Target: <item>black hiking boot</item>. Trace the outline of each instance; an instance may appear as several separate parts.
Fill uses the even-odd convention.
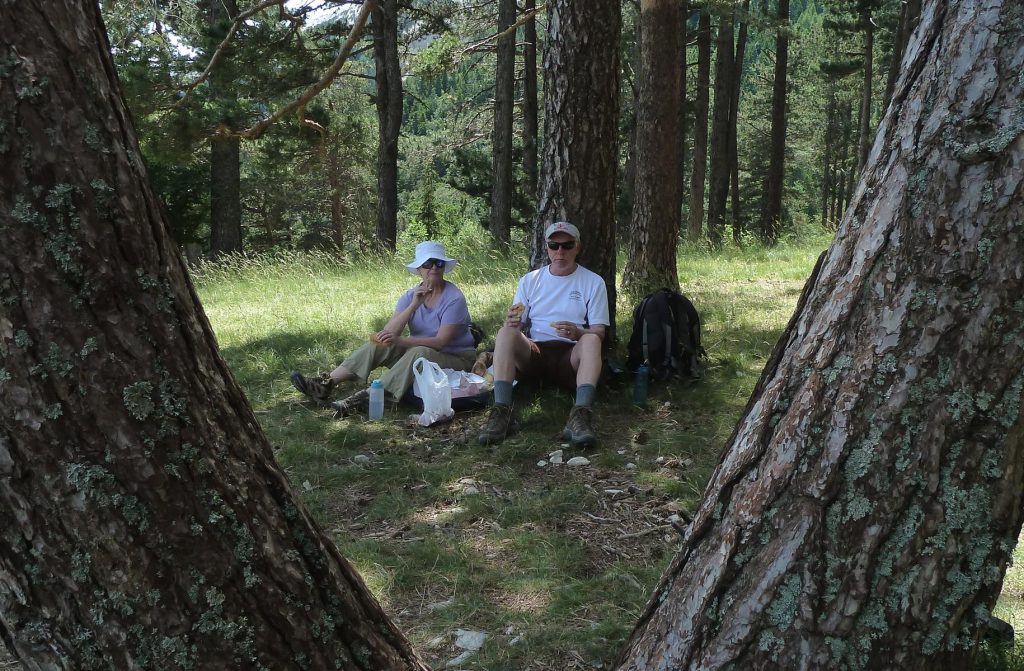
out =
[[[563,439],[567,440],[575,447],[589,447],[594,445],[596,441],[593,426],[593,411],[591,407],[577,405],[572,408],[566,425],[562,432]]]
[[[495,403],[491,409],[484,427],[478,437],[478,442],[482,445],[488,445],[500,443],[509,435],[514,432],[515,427],[511,405]]]
[[[329,402],[332,394],[337,382],[325,374],[321,374],[320,378],[305,377],[298,371],[292,371],[290,378],[293,386],[299,391],[311,399],[323,403]]]
[[[359,413],[366,413],[369,408],[369,389],[362,389],[341,400],[333,402],[331,405],[335,410],[334,418],[339,419]]]

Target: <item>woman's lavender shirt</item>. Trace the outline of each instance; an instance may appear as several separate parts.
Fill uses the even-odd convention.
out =
[[[431,308],[423,304],[415,310],[408,324],[412,337],[435,337],[442,325],[457,325],[461,328],[440,351],[447,352],[456,352],[476,349],[468,326],[470,319],[466,300],[460,289],[450,282],[446,280],[442,294],[435,306]],[[417,287],[413,287],[403,294],[396,306],[396,311],[402,311],[412,303],[413,293]]]

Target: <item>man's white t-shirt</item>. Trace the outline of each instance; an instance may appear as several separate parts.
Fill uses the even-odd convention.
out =
[[[610,325],[606,285],[601,276],[577,264],[573,273],[565,276],[555,276],[550,273],[550,265],[526,274],[519,280],[513,303],[521,303],[526,307],[522,319],[530,322],[529,337],[538,342],[547,341],[575,342],[570,339],[558,336],[550,322],[569,321],[581,328],[598,325]]]

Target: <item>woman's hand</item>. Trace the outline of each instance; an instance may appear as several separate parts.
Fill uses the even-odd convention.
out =
[[[417,308],[425,302],[428,297],[433,293],[433,286],[431,280],[428,278],[413,290],[412,304]]]
[[[381,330],[375,334],[375,337],[378,342],[383,345],[390,345],[394,344],[394,334],[387,330]]]
[[[568,321],[555,321],[550,323],[550,325],[555,331],[558,336],[576,341],[582,336],[583,332],[574,322]]]

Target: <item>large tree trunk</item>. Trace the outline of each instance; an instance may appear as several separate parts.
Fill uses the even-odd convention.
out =
[[[493,241],[501,247],[508,246],[510,237],[513,185],[512,147],[515,70],[515,29],[498,38],[495,75],[495,90],[492,141],[492,159],[493,187],[491,191],[489,222],[489,230]],[[500,34],[508,29],[515,23],[516,7],[515,0],[498,0],[498,19],[497,30]]]
[[[715,88],[715,101],[710,144],[710,169],[707,230],[709,242],[716,247],[723,243],[726,206],[728,201],[729,181],[729,136],[730,132],[733,83],[734,76],[733,59],[734,40],[733,29],[733,9],[725,8],[720,18],[716,47]]]
[[[358,576],[307,514],[274,460],[270,445],[218,351],[148,178],[116,76],[96,2],[0,3],[0,127],[11,129],[0,144],[0,229],[6,250],[0,261],[0,636],[27,669],[194,668],[424,669],[401,633],[387,619]]]
[[[536,265],[544,252],[540,243],[543,229],[552,221],[567,220],[578,226],[582,236],[581,263],[604,278],[607,285],[612,327],[605,343],[611,344],[614,340],[616,286],[615,281],[615,211],[618,105],[618,44],[621,25],[620,3],[616,0],[551,0],[548,4],[548,33],[545,46],[544,71],[545,127],[533,261]]]
[[[775,241],[779,232],[782,213],[783,187],[785,174],[786,106],[789,17],[789,0],[778,0],[778,15],[779,27],[777,31],[775,63],[771,115],[770,146],[769,165],[764,188],[764,206],[762,210],[760,225],[761,238],[770,243]],[[826,137],[826,157],[831,149],[827,146],[830,138]],[[829,182],[826,174],[825,183]]]
[[[701,10],[697,26],[696,39],[698,61],[695,88],[693,139],[693,155],[689,194],[688,225],[688,240],[692,243],[702,240],[704,213],[704,196],[706,176],[708,125],[710,98],[711,40],[710,16],[706,5]]]
[[[232,125],[231,115],[236,104],[235,77],[231,62],[231,51],[230,46],[220,62],[212,71],[209,79],[211,99],[224,111],[225,117],[219,125],[218,132],[210,137],[210,251],[212,259],[222,255],[241,252],[243,248],[242,235],[240,178],[240,138],[230,133]],[[238,13],[235,0],[210,0],[206,6],[209,21],[218,33],[227,31],[227,27]]]
[[[377,183],[378,187],[377,204],[376,244],[382,249],[393,252],[396,246],[397,234],[398,147],[403,108],[401,72],[398,53],[397,0],[381,0],[372,12],[376,90],[375,100],[378,117]]]
[[[1024,139],[1018,110],[1024,91],[1024,30],[1020,5],[1009,0],[928,3],[870,159],[836,239],[821,260],[722,457],[677,556],[657,588],[620,661],[622,669],[702,669],[966,669],[1000,589],[1003,573],[1020,531],[1024,472],[1024,423],[1021,412],[1024,363]]]
[[[637,109],[634,195],[627,260],[624,272],[624,288],[635,296],[641,296],[665,286],[678,290],[676,254],[680,222],[679,195],[679,121],[681,64],[679,57],[679,25],[682,12],[679,0],[640,0],[640,57],[638,82],[639,92]]]

